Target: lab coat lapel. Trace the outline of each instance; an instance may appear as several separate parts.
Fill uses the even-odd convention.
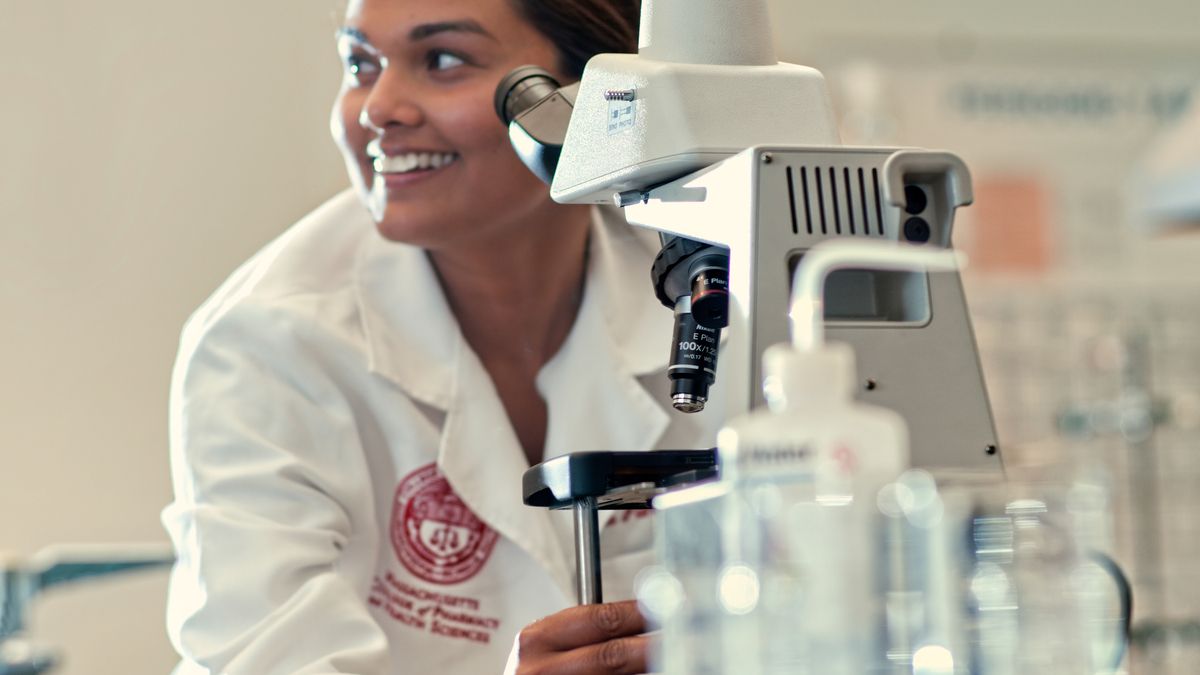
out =
[[[439,468],[460,497],[474,513],[505,537],[518,545],[547,570],[566,597],[571,597],[573,580],[570,563],[551,522],[551,515],[544,509],[524,506],[521,493],[522,477],[527,464],[522,448],[487,372],[473,351],[460,338],[452,403],[446,419],[438,459]]]
[[[415,399],[444,411],[450,406],[459,330],[443,294],[432,265],[424,251],[416,247],[387,241],[377,234],[368,238],[358,263],[356,289],[367,347],[370,370],[387,378]]]
[[[646,275],[629,275],[629,269],[649,270],[656,247],[653,234],[631,231],[618,210],[597,208],[591,233],[588,276],[581,311],[564,346],[538,375],[537,385],[549,409],[545,459],[572,452],[591,450],[647,451],[654,448],[671,422],[664,407],[640,383],[638,377],[665,369],[672,314],[655,300]],[[548,571],[566,597],[572,597],[575,580],[571,521],[566,515],[523,505],[521,498],[521,479],[528,462],[487,373],[473,351],[459,338],[453,392],[439,456],[439,466],[462,499],[489,525],[521,547]],[[607,510],[600,515],[603,526],[616,514]]]
[[[654,448],[671,421],[664,407],[640,384],[638,377],[665,368],[673,315],[655,300],[648,277],[653,256],[651,243],[626,225],[619,210],[597,209],[589,250],[589,275],[581,312],[563,350],[543,370],[538,379],[539,389],[548,404],[550,413],[546,449],[547,458],[580,451],[646,451]],[[601,515],[602,526],[616,514],[605,510]],[[630,270],[646,270],[646,274],[629,275]]]
[[[574,573],[569,518],[521,503],[521,479],[528,462],[487,372],[461,336],[427,256],[420,249],[372,237],[359,262],[358,292],[372,371],[388,378],[412,397],[446,412],[438,455],[438,467],[462,500],[491,527],[522,548],[548,572],[567,598],[573,597]],[[566,344],[538,376],[538,386],[550,410],[545,458],[586,450],[644,451],[654,448],[671,421],[664,407],[642,387],[637,378],[665,369],[672,314],[655,301],[647,276],[657,247],[655,234],[631,229],[617,209],[597,207],[590,239],[589,268],[583,306]],[[603,524],[616,512],[602,512]],[[631,275],[630,269],[648,272]]]
[[[371,370],[385,377],[415,399],[444,412],[437,465],[457,494],[485,523],[529,553],[571,598],[573,578],[570,566],[545,510],[523,506],[521,495],[521,478],[527,462],[493,385],[480,360],[464,341],[426,254],[421,249],[372,237],[365,247],[358,265],[358,290]]]
[[[645,451],[653,449],[668,425],[669,420],[665,412],[639,383],[624,364],[596,357],[612,346],[603,344],[609,336],[581,325],[582,333],[580,343],[569,358],[553,371],[544,371],[539,383],[550,409],[546,448],[547,459],[569,453],[585,451]],[[612,519],[616,511],[602,511],[599,519],[602,527]],[[591,322],[599,317],[594,313],[587,319]]]

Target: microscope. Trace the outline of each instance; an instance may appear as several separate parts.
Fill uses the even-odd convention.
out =
[[[664,242],[648,287],[677,317],[670,369],[673,405],[682,412],[703,409],[708,385],[728,390],[727,418],[762,403],[760,357],[767,346],[786,340],[789,288],[795,268],[814,245],[830,239],[849,238],[949,247],[955,210],[972,202],[970,175],[962,160],[949,153],[915,149],[841,146],[824,77],[813,68],[777,62],[771,40],[766,0],[656,0],[644,3],[639,54],[599,54],[589,62],[581,82],[563,88],[534,66],[515,70],[497,88],[496,107],[521,158],[550,185],[551,196],[560,203],[619,204],[630,223],[658,230]],[[830,338],[853,345],[863,375],[861,399],[898,411],[909,423],[916,466],[1000,471],[999,450],[959,275],[847,270],[834,274],[827,285],[825,314]],[[714,333],[728,331],[717,362]]]
[[[876,571],[853,577],[874,597],[872,607],[852,617],[841,600],[812,615],[811,597],[851,573],[835,564],[777,575],[767,605],[809,595],[809,622],[790,609],[726,605],[727,597],[755,598],[778,550],[759,548],[765,568],[744,565],[745,541],[772,541],[753,505],[756,490],[769,496],[780,485],[736,486],[736,460],[711,449],[572,453],[529,468],[522,481],[526,505],[574,511],[578,602],[602,602],[597,509],[654,509],[659,564],[643,573],[637,594],[662,631],[664,673],[866,672],[875,672],[954,673],[1078,672],[1061,660],[1047,667],[1033,661],[1050,653],[1086,663],[1120,662],[1123,640],[1109,653],[1097,655],[1096,617],[1116,612],[1070,598],[1039,605],[1049,594],[1034,590],[1018,605],[1013,595],[1039,563],[1078,582],[1087,574],[1087,598],[1109,597],[1095,589],[1124,579],[1111,560],[1072,540],[1073,525],[1055,521],[1104,510],[1055,506],[1054,499],[1015,497],[1003,480],[1001,457],[960,277],[888,260],[883,265],[843,266],[823,277],[820,306],[826,339],[850,345],[857,363],[856,399],[898,413],[908,428],[911,471],[879,494],[878,517],[855,533],[870,538]],[[887,242],[896,248],[949,249],[956,210],[973,202],[969,171],[955,154],[921,149],[842,146],[823,76],[816,69],[778,62],[772,46],[766,0],[643,0],[638,54],[600,54],[589,60],[581,81],[565,86],[531,65],[512,71],[497,88],[495,106],[517,153],[561,203],[618,205],[630,223],[659,231],[662,246],[646,286],[676,318],[670,345],[671,405],[683,415],[705,408],[710,387],[724,387],[725,420],[763,406],[763,356],[769,347],[788,340],[792,282],[822,265],[831,242]],[[800,550],[836,550],[846,540],[836,526],[815,544],[800,529]],[[1076,631],[1078,640],[1044,644],[1040,620]],[[1021,555],[1070,550],[1072,556],[1028,562]],[[861,642],[835,634],[834,614]],[[1035,535],[1057,544],[1028,547],[1017,540]],[[1128,627],[1129,595],[1120,594],[1123,625]],[[938,475],[966,487],[944,493]],[[999,490],[998,507],[979,496]]]
[[[563,87],[546,72],[530,65],[511,72],[497,88],[495,103],[519,157],[550,186],[551,197],[560,203],[617,204],[630,223],[659,231],[663,244],[647,287],[676,317],[669,370],[673,406],[684,414],[704,409],[709,386],[725,387],[727,420],[762,404],[760,359],[767,346],[787,340],[789,291],[793,273],[809,249],[823,241],[846,238],[950,247],[955,210],[972,202],[971,178],[964,162],[950,153],[917,149],[841,146],[824,76],[813,68],[778,62],[772,44],[766,0],[655,0],[643,3],[638,54],[600,54],[591,59],[580,82]],[[846,269],[832,274],[826,285],[824,309],[828,338],[852,345],[862,374],[857,397],[900,413],[909,426],[914,466],[1000,475],[999,449],[959,274]],[[720,460],[710,451],[690,450],[673,466],[668,457],[566,456],[531,469],[524,484],[527,504],[575,508],[578,545],[594,540],[595,508],[644,508],[655,491],[716,474]],[[619,496],[620,485],[641,485],[635,496]],[[596,576],[594,565],[580,564],[581,578]],[[621,470],[621,461],[642,465]],[[718,354],[719,332],[727,333]]]

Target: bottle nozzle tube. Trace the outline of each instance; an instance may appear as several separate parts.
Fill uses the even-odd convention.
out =
[[[834,239],[818,244],[808,251],[794,272],[789,315],[792,327],[793,346],[803,351],[818,349],[824,344],[824,286],[829,275],[836,270],[862,268],[876,270],[915,271],[950,271],[965,265],[965,255],[950,249],[930,249],[915,245],[854,240]]]

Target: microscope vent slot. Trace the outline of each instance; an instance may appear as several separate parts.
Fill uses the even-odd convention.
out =
[[[824,235],[828,234],[827,221],[825,208],[824,189],[820,167],[814,167],[814,172],[816,179],[816,189],[818,200],[818,211],[821,223],[821,233]]]
[[[871,171],[874,190],[876,218],[879,236],[884,236],[884,230],[882,208],[882,201],[880,191],[878,169],[873,167]]]
[[[849,231],[851,235],[856,234],[852,190],[849,167],[843,167],[843,183],[845,190],[847,212],[847,218],[849,226]]]
[[[829,167],[828,171],[829,175],[829,180],[831,192],[831,204],[832,208],[836,234],[841,235],[842,231],[838,194],[838,186],[835,167]]]
[[[786,176],[787,182],[791,221],[793,234],[799,234],[798,225],[798,221],[796,213],[796,202],[793,170],[790,164],[786,169]],[[807,204],[805,206],[807,210]]]
[[[863,234],[870,237],[870,221],[867,195],[865,187],[864,172],[863,167],[858,167],[857,172],[858,182],[861,205],[861,213],[863,225]]]
[[[811,235],[814,232],[808,183],[808,173],[806,167],[801,167],[801,181],[803,192],[803,204],[807,229],[807,233]]]

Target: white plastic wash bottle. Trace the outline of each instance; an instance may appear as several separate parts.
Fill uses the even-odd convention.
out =
[[[752,576],[757,606],[744,617],[727,616],[725,657],[741,665],[738,672],[860,675],[885,664],[875,662],[885,642],[882,594],[884,559],[876,494],[909,467],[908,433],[902,418],[891,410],[855,401],[857,378],[853,351],[847,344],[823,342],[823,286],[829,273],[844,268],[919,271],[954,267],[955,253],[894,244],[834,241],[809,250],[797,271],[792,295],[793,344],[774,345],[763,354],[764,392],[768,406],[731,421],[717,438],[722,480],[730,490],[721,511],[724,567],[718,575],[718,595],[743,587]]]
[[[813,478],[814,495],[824,501],[836,501],[852,494],[856,486],[880,487],[908,468],[907,430],[901,417],[888,409],[854,401],[857,379],[853,350],[846,344],[824,342],[823,293],[825,280],[834,270],[849,269],[915,271],[955,269],[962,256],[950,250],[881,242],[835,240],[818,245],[806,253],[795,274],[791,308],[793,343],[773,345],[763,355],[765,410],[757,410],[730,422],[718,439],[723,479],[737,481],[767,478],[795,471]]]

